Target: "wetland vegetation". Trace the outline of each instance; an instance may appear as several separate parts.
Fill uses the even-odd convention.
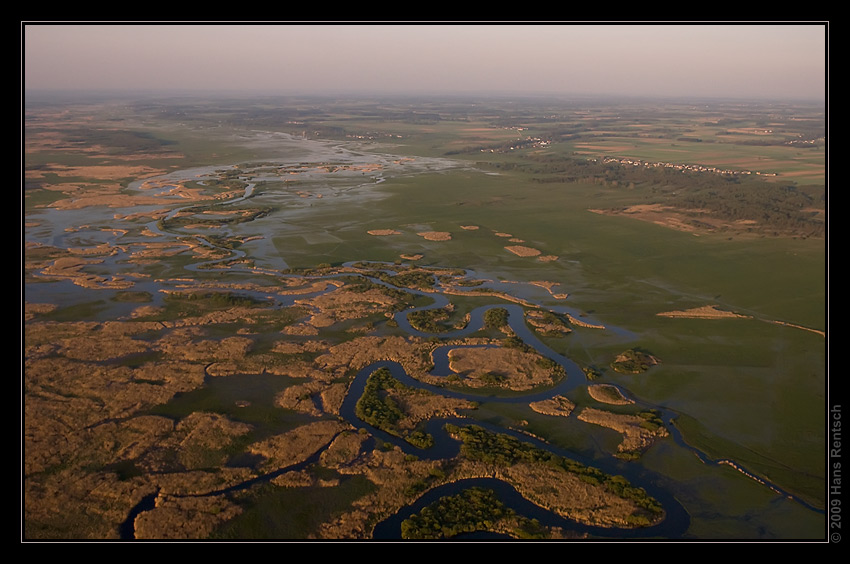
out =
[[[505,505],[500,492],[472,485],[395,524],[396,514],[442,486],[496,476],[538,506],[577,525],[570,538],[647,536],[694,539],[821,539],[825,530],[824,398],[828,396],[825,114],[817,104],[782,102],[417,98],[390,100],[281,97],[234,100],[146,99],[74,104],[43,98],[26,105],[24,145],[23,536],[28,539],[235,539],[368,539],[392,520],[395,538],[445,538],[483,529],[516,538],[563,538],[563,525],[529,519]]]

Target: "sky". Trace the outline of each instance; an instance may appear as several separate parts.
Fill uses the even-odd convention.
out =
[[[735,24],[517,24],[376,24],[322,23],[124,24],[22,23],[22,83],[26,89],[73,90],[199,90],[208,92],[319,93],[455,94],[604,95],[794,99],[825,99],[828,77],[828,27],[823,23]]]

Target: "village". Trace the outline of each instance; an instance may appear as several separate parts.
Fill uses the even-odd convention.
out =
[[[767,177],[775,177],[777,173],[772,173],[744,170],[734,170],[696,164],[680,164],[665,162],[647,162],[632,158],[626,157],[606,157],[602,159],[602,163],[617,163],[622,165],[641,166],[649,168],[668,168],[685,172],[713,173],[717,174],[737,176],[757,175]],[[590,158],[591,162],[597,162],[597,158]]]

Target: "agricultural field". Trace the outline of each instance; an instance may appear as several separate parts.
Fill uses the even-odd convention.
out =
[[[825,420],[830,394],[827,360],[827,176],[824,108],[804,103],[532,99],[176,98],[69,100],[30,96],[24,115],[22,431],[23,534],[26,539],[373,539],[481,535],[517,539],[824,540],[827,530],[829,472]]]

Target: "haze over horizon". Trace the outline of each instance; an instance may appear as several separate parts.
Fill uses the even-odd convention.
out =
[[[149,92],[153,91],[256,92],[283,94],[325,93],[454,94],[600,95],[607,96],[794,99],[826,100],[828,33],[826,24],[423,24],[47,24],[22,22],[22,80],[25,90]]]

